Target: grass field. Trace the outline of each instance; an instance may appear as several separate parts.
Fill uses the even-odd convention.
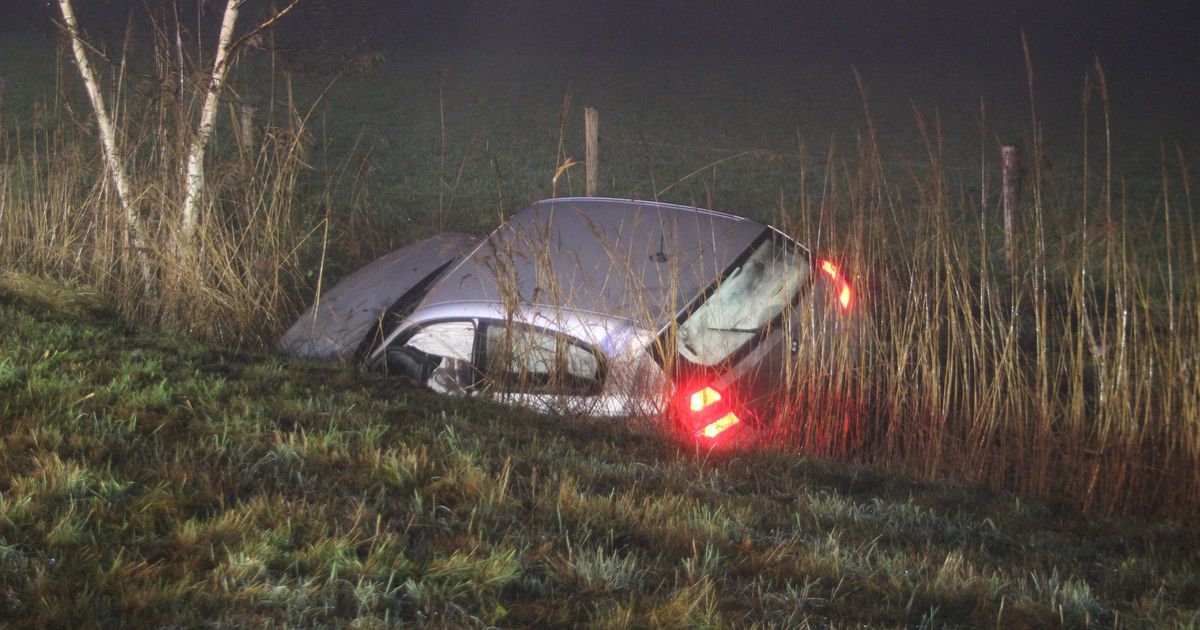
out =
[[[782,452],[729,458],[691,450],[666,440],[649,427],[548,417],[438,396],[382,376],[209,347],[187,339],[116,324],[95,295],[9,274],[0,281],[0,416],[4,418],[0,480],[0,623],[19,626],[228,625],[232,626],[420,623],[450,627],[584,625],[600,627],[835,626],[1107,627],[1188,626],[1200,623],[1200,540],[1192,527],[1097,519],[1072,509],[950,484],[936,484]]]
[[[893,63],[860,67],[866,98],[847,64],[656,61],[469,51],[337,58],[247,56],[236,66],[209,172],[211,188],[198,265],[173,257],[170,235],[178,214],[179,161],[197,101],[167,95],[147,58],[134,58],[124,79],[106,65],[152,246],[131,250],[99,162],[94,126],[70,65],[57,75],[49,41],[5,38],[0,63],[0,404],[0,613],[17,624],[261,622],[408,621],[447,625],[729,625],[1196,626],[1198,619],[1197,539],[1186,524],[1200,513],[1200,251],[1192,189],[1197,138],[1189,101],[1161,78],[1050,63],[1030,98],[1020,51],[991,74],[950,62],[934,70]],[[873,405],[876,442],[854,452],[758,453],[735,458],[699,452],[668,442],[651,426],[600,425],[430,397],[398,381],[349,369],[293,364],[260,352],[322,286],[382,252],[445,228],[481,232],[534,199],[583,192],[582,166],[559,168],[581,158],[584,105],[601,109],[602,194],[694,203],[772,221],[850,268],[883,333],[872,355],[810,367],[840,383],[848,364]],[[1016,141],[1026,152],[1024,227],[1014,261],[1005,260],[999,228],[999,143]],[[257,150],[245,153],[231,131],[240,103],[257,105]]]
[[[459,221],[469,226],[482,207],[519,204],[551,192],[550,178],[564,154],[583,159],[582,107],[595,106],[601,114],[602,193],[618,196],[635,195],[682,202],[700,201],[744,215],[770,219],[782,194],[797,195],[797,173],[802,164],[814,172],[809,192],[818,193],[830,149],[838,161],[854,161],[870,117],[882,157],[897,180],[903,180],[905,168],[928,169],[932,164],[913,115],[918,110],[933,134],[935,116],[940,125],[941,169],[954,183],[978,191],[982,157],[989,177],[999,175],[998,144],[1015,143],[1032,152],[1030,105],[1019,41],[985,66],[945,59],[939,67],[859,59],[870,110],[866,112],[850,61],[671,57],[646,60],[633,55],[557,57],[510,51],[472,51],[404,56],[389,53],[365,70],[348,73],[327,97],[330,158],[367,153],[374,172],[373,202],[378,210],[418,219],[445,197],[453,197]],[[1116,167],[1129,186],[1152,195],[1159,189],[1159,140],[1194,147],[1197,131],[1189,122],[1186,89],[1152,77],[1126,73],[1110,78]],[[1082,150],[1082,77],[1091,59],[1069,68],[1048,52],[1042,55],[1034,42],[1033,63],[1048,66],[1035,76],[1039,122],[1047,163],[1060,177],[1076,177]],[[1093,98],[1090,126],[1092,159],[1103,160],[1103,122]],[[571,172],[567,193],[581,190],[582,173]],[[571,103],[563,124],[564,96]]]

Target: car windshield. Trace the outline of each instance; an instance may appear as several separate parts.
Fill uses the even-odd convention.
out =
[[[723,278],[718,287],[680,326],[678,350],[684,358],[693,363],[708,366],[720,363],[744,346],[791,304],[800,288],[807,285],[811,267],[805,252],[782,236],[762,240],[745,261],[733,269]]]

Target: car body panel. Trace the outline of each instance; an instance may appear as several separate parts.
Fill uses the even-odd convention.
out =
[[[815,260],[809,251],[766,224],[709,210],[647,201],[594,198],[561,198],[538,202],[516,214],[482,240],[456,234],[443,235],[396,251],[343,280],[289,330],[279,345],[290,354],[317,359],[360,358],[368,366],[404,374],[437,391],[485,397],[546,412],[612,417],[673,415],[677,428],[697,436],[728,411],[739,418],[709,444],[750,444],[771,430],[767,417],[785,412],[795,375],[790,358],[802,351],[818,357],[845,338],[859,309],[836,306],[838,289],[850,290],[835,274],[815,272],[829,263]],[[680,406],[697,388],[718,387],[727,400],[690,416]],[[736,335],[745,342],[716,341],[716,352],[685,355],[686,327],[696,342],[704,335]],[[521,348],[530,366],[514,371],[513,348]],[[583,364],[594,366],[595,389],[590,375],[572,372]],[[491,350],[495,328],[508,345]],[[513,385],[510,375],[533,374],[533,380]],[[512,342],[525,334],[535,341]]]
[[[606,417],[620,417],[653,415],[664,411],[662,393],[669,386],[648,348],[656,341],[656,332],[638,328],[629,320],[597,313],[529,306],[510,311],[500,301],[460,301],[419,307],[394,328],[365,358],[366,365],[386,368],[388,349],[401,342],[415,330],[434,323],[459,320],[494,325],[504,323],[562,334],[594,350],[605,361],[606,373],[601,391],[589,396],[569,396],[515,392],[491,392],[494,399],[533,408],[545,412],[561,412]],[[436,385],[432,378],[423,384],[442,390],[444,385]],[[460,358],[457,353],[442,353],[446,358]]]
[[[279,346],[282,351],[293,356],[321,360],[347,359],[353,357],[368,334],[379,325],[381,316],[410,290],[440,268],[458,259],[478,241],[476,237],[455,233],[445,233],[396,250],[369,264],[343,279],[331,289],[318,297],[314,304],[280,339]]]
[[[652,202],[593,198],[562,198],[539,202],[512,217],[437,283],[418,308],[460,302],[491,302],[602,314],[624,318],[645,329],[658,330],[670,323],[687,304],[704,289],[766,228],[760,223],[718,212]]]

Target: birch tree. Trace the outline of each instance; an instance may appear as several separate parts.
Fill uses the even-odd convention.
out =
[[[234,29],[240,9],[245,0],[228,0],[223,18],[213,70],[201,114],[200,124],[190,146],[186,168],[185,193],[180,229],[178,236],[184,247],[189,247],[195,229],[200,201],[204,186],[204,160],[207,144],[215,128],[219,96],[224,86]]]
[[[70,0],[58,0],[68,34],[71,39],[73,52],[76,64],[82,76],[86,90],[96,115],[106,167],[113,181],[119,203],[123,210],[132,246],[139,251],[140,257],[144,246],[136,210],[132,203],[132,197],[128,175],[117,147],[117,136],[114,124],[110,117],[94,71],[91,65],[81,38],[76,18]]]
[[[236,41],[233,37],[239,13],[246,0],[228,0],[224,11],[217,49],[202,108],[198,127],[188,143],[187,159],[184,168],[184,195],[179,226],[174,235],[174,244],[186,253],[192,249],[204,188],[204,166],[206,149],[215,130],[219,101],[232,58],[230,53],[252,37],[272,25],[295,7],[301,0],[293,0]],[[125,216],[132,242],[142,260],[143,272],[149,280],[144,251],[145,244],[130,189],[130,179],[117,148],[117,132],[109,114],[94,71],[88,59],[70,0],[58,0],[67,31],[72,40],[74,55],[97,118],[107,169],[111,175]]]

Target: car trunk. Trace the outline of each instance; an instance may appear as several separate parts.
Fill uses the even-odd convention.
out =
[[[768,294],[780,292],[771,282],[767,293],[756,287],[729,292],[719,286],[681,321],[671,346],[678,349],[672,371],[677,387],[676,413],[682,429],[714,443],[754,441],[773,433],[803,431],[810,413],[820,413],[814,393],[823,397],[836,362],[845,359],[857,318],[849,287],[828,262],[813,259],[798,246],[793,250],[777,250],[764,256],[756,253],[737,261],[721,282],[736,283],[746,275],[738,268],[755,264],[755,258],[768,259],[793,256],[781,270],[800,275],[799,282],[785,285],[796,292],[782,309],[772,304]],[[724,336],[732,340],[710,342],[707,336]],[[826,265],[834,271],[817,271]],[[752,308],[764,310],[754,314]]]

